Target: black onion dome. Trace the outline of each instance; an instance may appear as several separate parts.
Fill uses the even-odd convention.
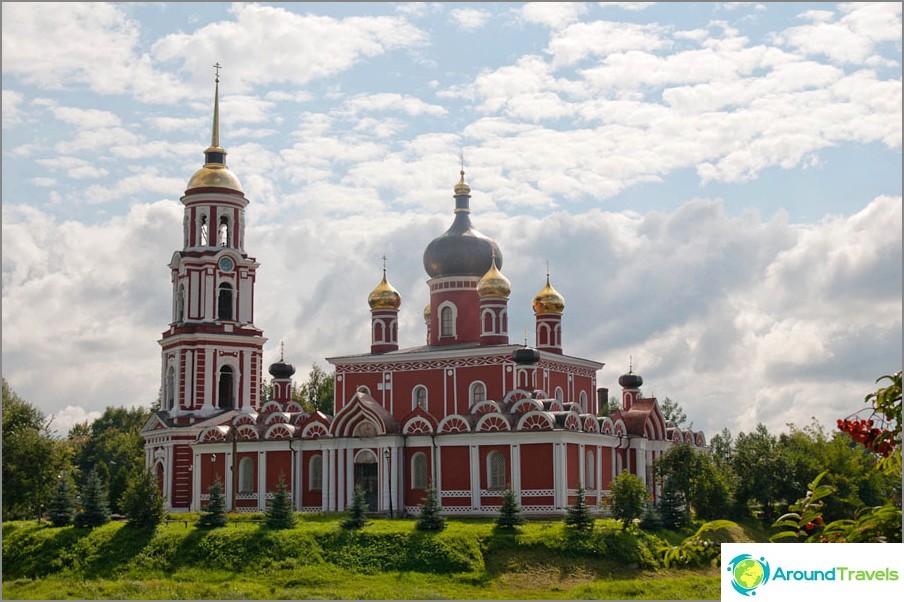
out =
[[[513,351],[512,355],[512,359],[516,364],[530,366],[536,365],[540,359],[540,354],[537,349],[528,347],[523,347]]]
[[[295,374],[295,367],[291,364],[287,363],[280,359],[280,360],[270,365],[269,372],[275,379],[289,379]]]
[[[618,381],[622,388],[627,389],[638,389],[643,385],[643,380],[641,376],[633,373],[634,372],[630,372],[621,376]]]
[[[433,278],[447,276],[469,276],[482,277],[490,268],[495,250],[496,268],[502,268],[502,252],[493,240],[474,229],[467,213],[457,213],[454,222],[445,233],[431,241],[424,252],[423,261],[426,272]]]

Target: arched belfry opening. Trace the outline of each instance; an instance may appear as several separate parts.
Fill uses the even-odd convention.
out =
[[[232,286],[228,283],[222,283],[219,285],[218,302],[218,309],[217,316],[219,320],[225,320],[229,321],[233,320],[233,291]]]
[[[235,378],[232,366],[223,366],[220,371],[218,383],[218,404],[220,409],[231,409],[235,408],[234,385]]]

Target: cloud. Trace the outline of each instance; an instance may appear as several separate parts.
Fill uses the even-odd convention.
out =
[[[2,123],[3,127],[8,127],[19,123],[23,120],[22,113],[22,103],[24,98],[21,93],[11,90],[2,90]]]
[[[311,81],[336,75],[363,60],[397,50],[423,45],[427,39],[425,33],[401,17],[351,17],[339,19],[311,14],[297,14],[281,8],[255,4],[236,3],[230,10],[234,19],[210,24],[190,33],[171,34],[155,42],[151,51],[158,61],[179,63],[195,81],[208,80],[211,69],[207,57],[216,55],[224,66],[223,82],[229,82],[230,90],[243,91],[266,84],[279,83],[306,84]]]
[[[523,21],[547,26],[552,29],[560,29],[574,22],[587,11],[587,5],[579,2],[528,2],[520,9],[519,16]]]
[[[356,115],[363,112],[397,111],[413,117],[424,115],[437,116],[446,115],[448,111],[443,106],[427,103],[419,98],[393,93],[380,93],[376,94],[359,95],[349,99],[343,104],[343,108],[338,111],[339,115],[348,114]]]
[[[71,428],[77,424],[86,423],[90,424],[101,416],[103,412],[97,411],[87,411],[84,407],[71,405],[67,405],[66,407],[52,415],[52,419],[51,428],[56,432],[58,436],[65,437],[69,432]]]
[[[492,15],[489,11],[469,8],[460,8],[450,11],[450,15],[458,27],[465,31],[474,31],[480,29],[488,22]]]
[[[569,65],[587,58],[632,50],[651,51],[660,49],[668,45],[668,41],[662,37],[665,28],[657,25],[642,25],[603,21],[595,21],[588,23],[576,23],[554,33],[551,37],[547,51],[554,57],[554,65]]]

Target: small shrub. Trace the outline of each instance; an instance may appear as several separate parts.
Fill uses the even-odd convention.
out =
[[[577,497],[574,505],[568,507],[565,519],[565,524],[578,530],[583,532],[592,531],[594,524],[594,519],[591,515],[589,506],[586,504],[583,486],[579,482]]]
[[[76,527],[86,527],[91,528],[103,525],[110,521],[110,512],[107,497],[107,488],[97,471],[92,471],[87,478],[81,492],[82,511],[76,515],[74,523]]]
[[[635,519],[639,519],[643,514],[648,493],[647,488],[643,481],[636,476],[626,471],[621,473],[612,483],[612,516],[621,521],[626,529]]]
[[[158,487],[155,475],[149,469],[140,469],[130,476],[126,489],[123,494],[121,504],[123,509],[128,517],[128,525],[135,527],[154,527],[162,521],[164,514],[164,503]]]
[[[355,486],[351,505],[349,509],[349,517],[340,524],[344,529],[359,529],[364,527],[368,523],[365,514],[368,507],[365,490],[360,484],[356,484]]]
[[[289,495],[285,482],[284,476],[280,474],[279,479],[273,501],[266,511],[266,525],[272,529],[292,529],[295,525],[295,519],[292,502]]]
[[[198,522],[198,528],[216,528],[226,526],[226,506],[223,491],[223,486],[221,481],[218,477],[209,488],[209,498],[208,503]]]
[[[514,493],[510,488],[504,492],[502,504],[500,508],[500,513],[496,523],[497,527],[501,529],[514,529],[515,527],[524,523],[524,519],[521,513],[521,509]]]
[[[445,519],[439,514],[441,510],[438,500],[436,490],[432,482],[427,491],[426,498],[420,508],[420,515],[416,523],[416,529],[423,531],[442,531],[445,527]]]

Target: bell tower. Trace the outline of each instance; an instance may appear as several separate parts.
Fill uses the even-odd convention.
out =
[[[220,67],[217,63],[211,144],[204,152],[206,162],[190,179],[181,201],[184,206],[183,229],[183,248],[173,254],[170,264],[173,302],[171,325],[159,341],[162,348],[162,383],[161,410],[167,411],[176,422],[193,423],[195,416],[230,410],[251,411],[259,408],[264,335],[253,323],[255,276],[259,263],[244,250],[244,212],[248,203],[238,178],[226,165],[226,151],[220,146],[218,89]]]

